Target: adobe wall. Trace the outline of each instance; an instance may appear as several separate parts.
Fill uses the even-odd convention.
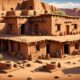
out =
[[[43,16],[44,17],[37,17],[31,18],[30,26],[30,30],[32,30],[32,33],[35,33],[34,30],[35,25],[37,24],[39,29],[38,28],[39,34],[46,34],[44,35],[48,34],[46,35],[51,35],[51,19],[48,15],[47,17]]]
[[[29,24],[27,19],[25,18],[12,17],[8,18],[7,17],[5,22],[8,24],[6,24],[7,28],[7,34],[17,35],[21,35],[21,25],[24,24],[25,24],[25,29],[24,33],[27,34],[28,33],[28,29],[29,27],[28,26]],[[12,26],[11,27],[11,25],[12,25]]]
[[[59,57],[59,58],[63,57],[64,54],[63,43],[60,43],[52,41],[53,42],[48,42],[48,43],[50,46],[50,53],[48,53],[52,56],[50,57]],[[57,55],[55,54],[60,53]]]
[[[40,57],[43,57],[44,56],[45,58],[46,54],[46,46],[45,42],[39,42],[41,43],[36,43],[39,45],[40,49],[40,51],[37,51],[36,48],[36,44],[31,44],[28,46],[28,51],[29,55],[33,56],[32,57],[32,59],[36,59]]]
[[[70,43],[69,46],[70,54],[73,54],[74,51],[78,51],[80,48],[80,44],[79,46],[80,43],[78,42],[72,42],[74,43]],[[77,49],[76,50],[75,45],[76,43],[79,47],[79,49]]]
[[[13,34],[11,35],[16,34],[18,34],[19,30],[17,24],[17,18],[10,18],[6,19],[6,21],[7,25],[6,23],[7,27],[7,34]]]
[[[39,28],[39,33],[44,32],[44,33],[47,32],[49,36],[50,35],[57,36],[63,36],[61,35],[65,36],[63,35],[68,35],[67,30],[67,25],[69,25],[69,35],[74,34],[79,34],[80,32],[80,26],[79,28],[80,24],[80,19],[78,19],[74,18],[76,19],[72,18],[67,17],[69,18],[65,17],[61,16],[63,17],[60,16],[52,16],[46,15],[48,16],[43,15],[45,16],[40,16],[32,18],[31,19],[31,20],[30,24],[31,22],[30,26],[30,30],[32,30],[33,32],[35,24],[37,23]],[[61,30],[59,32],[57,29],[57,25],[55,24],[61,24],[61,28],[60,26]],[[77,24],[77,29],[74,29],[74,24]],[[31,29],[31,27],[32,27],[32,28]]]
[[[79,25],[80,27],[79,19],[68,18],[64,17],[56,16],[52,16],[52,35],[58,35],[62,34],[63,35],[67,35],[66,31],[67,33],[66,25],[69,25],[69,34],[79,34],[80,33],[80,29]],[[57,31],[57,27],[56,24],[61,24],[61,30],[59,31]],[[77,24],[78,26],[77,30],[76,28],[75,30],[73,24]]]
[[[14,58],[16,54],[17,55],[20,54],[24,56],[24,58],[28,59],[28,48],[26,43],[24,43],[13,41],[8,41],[8,43],[9,51],[8,51],[10,55],[14,56]],[[13,46],[11,46],[12,43]],[[15,54],[13,54],[14,52]]]
[[[18,54],[22,54],[27,60],[28,58],[28,50],[27,45],[28,44],[24,43],[13,42],[13,48],[15,53],[16,51],[16,55],[18,52]],[[20,47],[20,50],[17,48]]]
[[[70,45],[68,46],[68,50],[69,52],[67,54],[71,55],[72,55],[74,51],[78,51],[80,48],[79,44],[80,44],[79,42],[75,42],[63,43],[53,42],[53,41],[49,43],[50,47],[50,53],[48,53],[52,56],[50,57],[54,57],[56,54],[58,58],[59,57],[63,57],[65,56],[63,55],[67,53],[64,53],[64,48],[65,43],[66,44]],[[76,50],[75,45],[76,43],[79,47],[79,49],[77,49]],[[57,55],[57,53],[58,51],[59,55]],[[76,53],[79,54],[80,54],[80,53]]]
[[[25,24],[24,33],[27,34],[29,29],[29,25],[28,20],[27,18],[18,18],[17,21],[18,33],[20,36],[21,34],[21,27],[24,23]]]
[[[26,43],[19,42],[8,40],[8,46],[7,44],[8,49],[9,50],[5,52],[7,53],[9,53],[11,56],[16,57],[18,56],[16,55],[20,55],[19,54],[23,56],[24,56],[25,59],[30,59],[30,55],[31,57],[31,59],[34,60],[39,58],[40,57],[45,57],[46,55],[46,44],[43,40],[43,42],[40,42],[38,43],[40,49],[38,52],[36,49],[36,45],[38,44],[35,43],[26,44]],[[6,48],[6,43],[3,42],[6,40],[0,40],[0,50],[4,50],[4,51],[6,50],[5,46]]]

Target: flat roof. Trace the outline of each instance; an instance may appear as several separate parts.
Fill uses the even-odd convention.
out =
[[[54,16],[63,17],[70,18],[79,19],[80,17],[80,16],[72,16],[59,14],[51,14],[53,13],[49,14],[51,13],[45,13],[47,14],[42,14],[30,16],[14,16],[16,15],[12,16],[3,16],[3,18],[31,18],[32,16],[32,18],[44,16]]]
[[[2,18],[29,18],[31,16],[17,16],[13,15],[15,16],[5,16]]]
[[[26,36],[22,35],[24,36],[9,35],[0,35],[0,39],[5,40],[10,40],[24,43],[29,43],[36,42],[49,40],[50,41],[63,42],[67,42],[76,41],[80,40],[80,34],[76,34],[78,35],[73,35],[59,36],[28,36],[24,35]]]
[[[73,16],[61,14],[49,14],[45,13],[47,14],[40,14],[44,16],[45,15],[57,16],[66,17],[75,18],[79,18],[79,16]]]

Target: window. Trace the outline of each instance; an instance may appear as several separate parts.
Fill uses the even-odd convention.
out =
[[[21,34],[25,34],[25,30],[26,24],[22,24],[21,27]]]
[[[77,29],[77,24],[74,24],[74,29]]]
[[[11,12],[12,11],[15,9],[11,8]]]
[[[57,26],[57,31],[60,31],[61,29],[61,24],[56,24]]]
[[[75,44],[75,49],[79,49],[79,45],[77,44]]]
[[[50,45],[48,43],[46,46],[46,51],[48,55],[50,52]]]
[[[36,51],[40,51],[40,46],[38,45],[36,45]]]

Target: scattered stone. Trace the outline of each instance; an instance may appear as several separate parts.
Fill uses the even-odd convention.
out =
[[[80,61],[79,59],[78,61]]]
[[[66,56],[63,57],[66,58]]]
[[[43,71],[50,72],[51,73],[53,71],[55,71],[53,70],[57,68],[57,65],[55,64],[45,64],[47,65],[43,65],[41,69]]]
[[[35,71],[30,71],[33,73]]]
[[[61,78],[58,76],[53,77],[56,79]]]
[[[42,64],[42,62],[38,60],[37,60],[34,62]]]
[[[13,75],[8,75],[8,77],[13,77]]]
[[[22,60],[23,65],[24,63],[28,63],[27,62],[26,60]]]
[[[21,64],[21,62],[17,62],[17,64]]]
[[[58,68],[61,68],[61,63],[59,61],[58,66]]]
[[[30,77],[28,77],[27,80],[32,80],[32,78]]]
[[[70,74],[67,76],[72,76]]]
[[[25,66],[30,67],[31,67],[31,64],[28,64]]]
[[[74,61],[73,64],[76,64]]]
[[[17,68],[17,64],[14,64],[14,68]]]
[[[69,62],[65,62],[69,64],[72,62],[68,61]]]
[[[24,69],[26,67],[21,66],[20,67]]]

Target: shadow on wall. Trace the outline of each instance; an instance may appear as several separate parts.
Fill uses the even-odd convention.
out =
[[[78,67],[66,69],[61,70],[65,73],[63,74],[80,74],[80,66]]]

